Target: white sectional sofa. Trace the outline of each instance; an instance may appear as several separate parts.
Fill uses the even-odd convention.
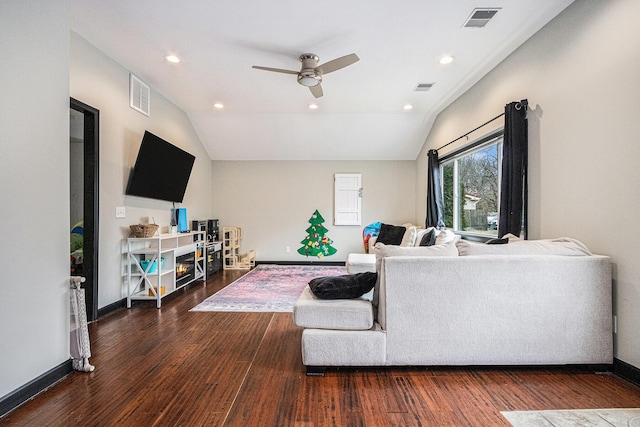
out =
[[[609,364],[613,363],[611,269],[609,257],[590,254],[582,244],[569,238],[553,241],[516,242],[505,245],[486,245],[458,241],[424,248],[380,247],[377,256],[378,283],[372,299],[371,294],[352,300],[319,300],[307,286],[294,307],[294,322],[304,329],[302,336],[302,360],[309,374],[320,372],[326,366],[477,365],[524,365]]]

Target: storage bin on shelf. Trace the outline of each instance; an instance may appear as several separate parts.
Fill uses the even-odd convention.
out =
[[[142,238],[146,238],[154,236],[159,227],[158,225],[154,224],[136,224],[134,225],[130,225],[130,229],[131,231],[132,237]]]
[[[143,269],[144,270],[149,274],[154,274],[158,272],[158,265],[157,260],[146,260],[142,259],[144,260],[140,260],[141,265]],[[163,256],[160,260],[160,266],[161,270],[164,263],[164,258]],[[147,271],[147,266],[149,266],[148,270]]]
[[[159,289],[155,286],[151,287],[153,288],[149,288],[148,293],[149,296],[153,297],[157,295],[157,289]],[[166,287],[165,286],[161,286],[160,289],[160,296],[161,296],[165,295],[166,291]]]

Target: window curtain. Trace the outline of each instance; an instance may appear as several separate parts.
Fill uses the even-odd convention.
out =
[[[505,119],[503,146],[502,170],[498,230],[498,237],[509,233],[519,236],[524,225],[524,235],[526,239],[526,217],[522,217],[524,211],[526,214],[526,201],[528,134],[527,118],[527,99],[519,102],[511,102],[505,106]]]
[[[443,199],[440,182],[440,170],[437,150],[429,150],[428,155],[428,171],[427,194],[427,213],[425,227],[434,227],[438,229],[444,229],[445,227],[443,216]]]

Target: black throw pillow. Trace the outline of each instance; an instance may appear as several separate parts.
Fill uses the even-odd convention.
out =
[[[377,273],[371,272],[365,272],[351,275],[330,276],[315,278],[309,282],[309,286],[313,294],[320,299],[348,299],[360,297],[374,288],[377,278]]]
[[[406,227],[402,226],[396,226],[382,223],[379,234],[376,240],[376,243],[380,242],[386,245],[400,245],[402,241],[404,235],[406,231]]]
[[[419,246],[431,246],[435,244],[436,238],[435,229],[432,228],[422,236],[420,243],[419,241]]]
[[[509,240],[508,238],[493,238],[486,241],[485,244],[508,244]]]

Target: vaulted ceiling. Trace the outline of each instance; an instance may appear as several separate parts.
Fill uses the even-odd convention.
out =
[[[71,0],[71,29],[125,67],[186,112],[211,158],[215,160],[415,160],[438,113],[468,89],[527,39],[574,0],[493,0],[487,3],[476,0],[444,1],[440,0],[366,1],[325,0],[320,2],[236,0],[109,0]],[[253,69],[253,65],[300,71],[299,56],[305,53],[317,54],[320,64],[356,52],[360,61],[322,77],[323,97],[315,98],[307,88],[298,84],[296,75]],[[499,9],[484,28],[465,28],[464,24],[476,8]],[[182,61],[174,64],[164,60],[167,54],[177,55]],[[454,61],[448,64],[438,63],[443,55],[453,55]],[[434,84],[428,91],[416,91],[417,84]]]

